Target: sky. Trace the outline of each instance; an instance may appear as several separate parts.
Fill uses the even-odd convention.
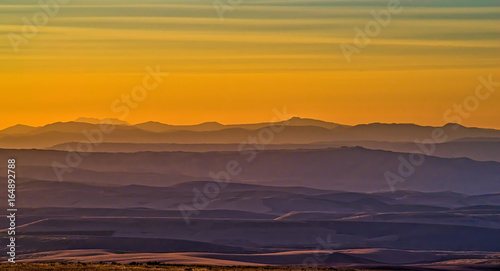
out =
[[[397,0],[171,0],[63,0],[54,8],[55,0],[41,0],[49,6],[40,6],[37,1],[3,0],[0,5],[0,129],[20,123],[37,126],[58,121],[70,121],[80,117],[121,118],[133,124],[152,120],[173,124],[190,124],[212,121],[227,123],[266,122],[274,117],[273,110],[286,107],[289,114],[351,125],[370,122],[405,123],[440,126],[449,121],[442,115],[465,101],[469,102],[468,110],[461,118],[463,126],[500,128],[499,113],[500,91],[490,93],[487,98],[474,100],[481,77],[500,82],[500,0],[401,0],[396,10]],[[158,67],[167,76],[124,116],[113,109],[113,103],[143,83],[148,67]],[[356,33],[367,35],[365,26],[379,27],[368,38],[370,43],[355,42]],[[391,19],[382,21],[376,22],[374,14],[389,14]],[[343,52],[343,48],[350,48],[349,62]]]

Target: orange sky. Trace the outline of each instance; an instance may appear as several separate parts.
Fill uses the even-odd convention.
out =
[[[147,67],[159,65],[169,76],[131,111],[125,120],[134,123],[152,120],[175,124],[188,124],[212,121],[227,123],[262,122],[273,118],[273,108],[287,107],[291,115],[315,118],[346,124],[377,122],[411,122],[426,125],[444,125],[443,113],[475,92],[479,76],[492,76],[500,82],[500,28],[500,5],[498,1],[441,1],[401,2],[405,9],[399,14],[393,14],[391,22],[358,54],[352,55],[352,63],[347,63],[339,47],[340,43],[352,43],[356,27],[362,27],[373,19],[369,12],[387,9],[387,1],[319,1],[313,6],[306,1],[244,2],[224,14],[224,21],[219,18],[210,1],[147,1],[129,0],[118,3],[114,1],[72,1],[49,19],[47,25],[38,27],[39,34],[19,46],[19,53],[15,52],[7,37],[11,33],[22,35],[23,20],[42,10],[34,1],[9,1],[0,4],[0,33],[6,38],[0,39],[1,129],[15,124],[41,125],[57,121],[70,121],[82,116],[102,118],[121,116],[111,109],[112,102],[142,83]],[[500,93],[494,93],[487,99],[481,100],[478,108],[463,120],[463,125],[500,128],[499,115]]]

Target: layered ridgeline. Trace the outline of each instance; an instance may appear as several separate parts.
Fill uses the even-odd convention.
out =
[[[500,192],[500,162],[488,161],[476,161],[466,158],[447,158],[367,149],[360,147],[344,147],[338,148],[299,150],[264,150],[246,149],[241,152],[236,151],[192,152],[146,152],[124,153],[86,153],[46,150],[0,150],[0,159],[6,160],[11,157],[15,157],[24,178],[52,181],[65,181],[89,184],[166,186],[189,181],[223,181],[261,184],[295,186],[365,192],[375,192],[393,190],[409,190],[427,192],[450,191],[468,194],[483,194]]]
[[[469,264],[479,264],[485,270],[494,270],[500,263],[500,194],[492,194],[472,196],[450,192],[428,193],[407,191],[372,193],[358,193],[288,186],[252,185],[233,182],[213,195],[198,196],[194,191],[201,191],[214,182],[189,182],[163,187],[154,187],[143,185],[107,185],[29,180],[23,179],[18,188],[20,215],[19,254],[23,256],[22,261],[116,261],[122,263],[153,261],[176,263],[224,265],[249,265],[253,264],[330,266],[339,267],[373,267],[377,270],[466,270]],[[0,200],[6,200],[6,193],[1,193]]]
[[[134,125],[114,120],[111,126],[101,126],[95,119],[81,119],[77,122],[57,123],[41,127],[16,126],[0,131],[0,161],[16,158],[19,242],[18,251],[25,261],[113,261],[128,263],[135,261],[227,265],[306,265],[332,267],[397,268],[409,270],[465,270],[471,264],[481,265],[484,270],[495,270],[500,263],[500,136],[498,130],[471,128],[450,124],[443,127],[426,127],[409,124],[375,124],[348,126],[307,119],[293,118],[286,122],[271,124],[226,125],[211,123],[189,126],[175,126],[152,122]],[[0,186],[0,201],[7,202],[7,186]],[[6,178],[7,169],[0,164],[0,177]],[[7,220],[2,220],[2,229],[8,228]],[[6,254],[6,246],[0,252]]]
[[[103,126],[98,119],[80,118],[73,122],[55,123],[39,127],[17,125],[0,131],[0,148],[9,149],[28,149],[79,150],[94,152],[186,151],[191,152],[224,151],[238,151],[241,144],[251,144],[262,149],[311,149],[334,148],[345,146],[359,146],[370,149],[409,153],[414,152],[422,152],[428,155],[447,158],[455,158],[464,157],[479,161],[500,161],[500,130],[464,127],[456,124],[449,124],[442,127],[419,126],[414,124],[386,124],[376,123],[350,126],[310,119],[295,118],[275,123],[266,123],[231,125],[209,122],[196,125],[171,125],[154,122],[149,122],[133,125],[120,120],[108,119],[103,123],[110,123]],[[420,146],[415,142],[430,143],[434,145],[427,148]],[[90,145],[78,148],[78,143]]]

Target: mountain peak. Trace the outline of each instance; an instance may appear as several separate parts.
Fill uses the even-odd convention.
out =
[[[218,122],[214,121],[209,121],[211,122],[204,122],[198,125],[202,126],[200,125],[209,126],[224,126],[224,125]]]
[[[21,134],[28,133],[36,129],[36,127],[20,124],[16,124],[16,125],[9,127],[1,131],[0,132],[3,134]]]
[[[286,121],[288,125],[295,126],[317,126],[328,129],[331,129],[343,126],[346,126],[339,124],[315,119],[307,118],[303,118],[295,116]]]
[[[443,128],[447,128],[450,127],[455,129],[460,128],[464,128],[466,127],[462,125],[457,123],[448,123],[444,125]]]

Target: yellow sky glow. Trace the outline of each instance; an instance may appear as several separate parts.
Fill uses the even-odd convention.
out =
[[[19,52],[15,53],[8,37],[12,33],[22,36],[23,18],[29,18],[42,10],[35,0],[7,1],[0,5],[0,64],[0,110],[1,114],[0,129],[19,123],[38,126],[57,121],[69,121],[81,117],[119,117],[110,107],[113,101],[139,84],[146,73],[146,67],[159,65],[169,76],[140,103],[125,120],[134,124],[151,120],[174,124],[189,124],[211,121],[224,123],[267,122],[273,115],[272,109],[287,106],[289,114],[347,124],[378,122],[411,122],[424,125],[444,125],[443,113],[475,92],[479,76],[500,79],[500,3],[493,1],[401,1],[404,8],[401,14],[393,14],[390,23],[358,54],[352,54],[352,63],[347,63],[339,45],[343,43],[354,44],[355,27],[362,28],[373,19],[369,12],[386,9],[388,1],[316,1],[314,5],[306,1],[258,1],[246,0],[224,14],[224,21],[219,18],[213,6],[204,1],[190,1],[187,5],[181,1],[74,1],[59,7],[58,13],[43,26],[38,27],[38,34],[19,46]],[[499,115],[500,96],[498,92],[480,102],[480,107],[462,122],[467,126],[500,128]]]

